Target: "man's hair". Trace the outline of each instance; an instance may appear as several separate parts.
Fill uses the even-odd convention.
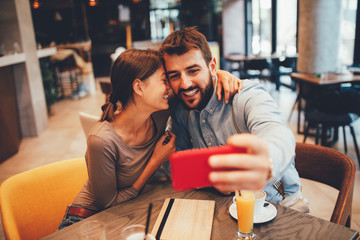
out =
[[[204,57],[206,63],[209,64],[212,58],[212,55],[210,50],[209,45],[204,35],[198,31],[197,32],[197,27],[186,27],[179,30],[175,31],[168,35],[161,46],[160,50],[163,54],[165,53],[171,55],[173,54],[180,55],[184,54],[193,49],[199,49]]]

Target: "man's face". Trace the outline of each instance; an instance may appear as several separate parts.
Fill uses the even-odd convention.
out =
[[[216,72],[216,64],[215,59],[212,59],[209,64],[206,64],[205,60],[200,50],[194,49],[182,55],[178,55],[174,54],[170,55],[165,53],[164,57],[165,61],[166,70],[169,76],[169,83],[175,95],[180,99],[191,109],[203,109],[211,97],[213,90],[212,80],[214,79]]]

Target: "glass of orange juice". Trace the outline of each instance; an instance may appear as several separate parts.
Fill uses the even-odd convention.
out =
[[[243,240],[243,239],[250,240],[256,239],[256,235],[253,231],[254,208],[255,204],[255,196],[253,192],[249,191],[242,191],[240,192],[236,191],[236,199],[235,197],[237,209],[238,225],[238,230],[236,233],[236,239]]]

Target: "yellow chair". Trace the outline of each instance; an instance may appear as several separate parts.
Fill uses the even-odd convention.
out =
[[[56,231],[66,211],[67,205],[71,204],[74,199],[88,178],[86,166],[84,158],[77,158],[58,162],[39,167],[13,176],[4,181],[0,187],[0,207],[3,227],[6,238],[11,240],[24,239],[38,239]]]

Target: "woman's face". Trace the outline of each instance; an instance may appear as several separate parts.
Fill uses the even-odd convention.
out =
[[[144,96],[143,94],[144,103],[150,107],[155,109],[155,111],[168,109],[169,105],[168,104],[169,88],[166,77],[164,68],[163,67],[159,68],[159,69],[143,82],[143,86]]]

